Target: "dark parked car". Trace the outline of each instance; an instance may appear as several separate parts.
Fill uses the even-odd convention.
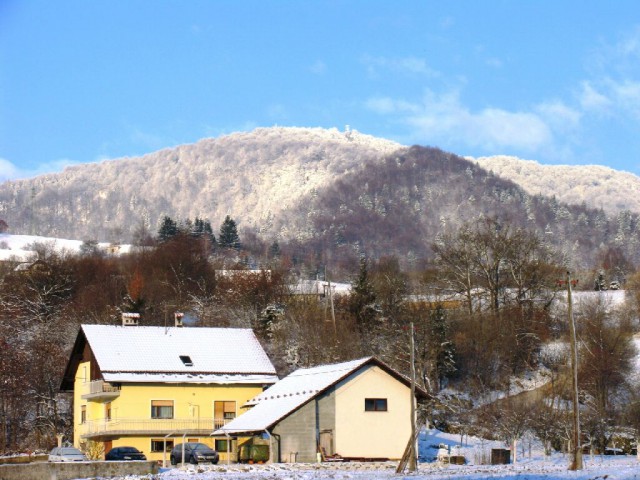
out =
[[[205,444],[201,443],[190,442],[188,443],[176,445],[172,450],[170,456],[170,461],[172,465],[175,465],[182,462],[183,454],[183,447],[184,449],[184,460],[193,464],[197,464],[203,462],[209,462],[213,464],[217,464],[219,459],[218,453]]]
[[[123,446],[112,448],[105,456],[105,460],[110,461],[142,460],[146,460],[146,456],[136,448],[128,446]]]

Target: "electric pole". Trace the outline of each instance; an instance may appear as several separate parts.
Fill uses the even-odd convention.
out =
[[[414,325],[412,321],[410,324],[410,332],[411,338],[410,344],[411,392],[411,442],[412,442],[408,466],[409,472],[415,472],[417,468],[416,439],[416,417],[415,394],[416,373],[415,370],[415,354]]]
[[[583,466],[582,457],[579,411],[578,388],[578,360],[576,330],[572,305],[572,294],[571,277],[570,272],[567,272],[567,291],[568,313],[571,341],[571,358],[572,376],[573,398],[573,452],[572,461],[568,470],[582,470]]]

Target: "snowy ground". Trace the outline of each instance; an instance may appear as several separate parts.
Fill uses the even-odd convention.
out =
[[[569,457],[558,453],[546,459],[535,443],[522,442],[518,449],[518,459],[516,464],[502,465],[485,465],[491,448],[504,448],[501,443],[465,437],[461,443],[459,436],[446,434],[433,430],[422,432],[419,442],[419,449],[421,460],[417,473],[395,474],[397,462],[373,463],[272,464],[266,465],[203,465],[163,469],[156,475],[120,477],[120,480],[313,480],[366,480],[409,479],[450,480],[461,479],[474,480],[495,478],[502,479],[536,480],[540,479],[605,480],[640,479],[640,463],[635,456],[584,456],[584,470],[574,472],[568,471]],[[465,455],[467,465],[451,465],[434,461],[439,444],[445,444],[453,454]]]
[[[55,251],[62,252],[78,253],[83,243],[81,240],[73,240],[27,235],[14,235],[5,233],[0,235],[0,261],[9,260],[14,260],[20,262],[27,262],[37,260],[37,255],[33,248],[33,244],[43,244]],[[132,246],[126,245],[113,246],[108,243],[99,243],[98,248],[105,252],[109,252],[110,247],[113,251],[109,253],[117,254],[127,253]]]

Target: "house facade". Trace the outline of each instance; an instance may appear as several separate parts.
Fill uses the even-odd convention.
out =
[[[315,462],[319,453],[326,457],[337,456],[353,459],[401,459],[411,435],[411,404],[412,400],[409,380],[377,359],[370,357],[349,362],[297,370],[254,398],[248,405],[253,407],[242,416],[218,429],[213,435],[235,436],[258,435],[269,438],[272,451],[270,460],[285,462]],[[416,396],[424,397],[428,394],[418,387]]]
[[[277,380],[275,370],[251,329],[164,327],[138,327],[134,318],[125,318],[123,323],[130,326],[82,325],[63,379],[61,391],[73,392],[74,410],[74,446],[103,454],[117,446],[134,446],[144,453],[149,460],[166,460],[173,445],[187,441],[204,442],[220,451],[222,461],[226,460],[226,452],[235,445],[226,445],[226,439],[213,439],[209,434],[244,413],[243,405]]]

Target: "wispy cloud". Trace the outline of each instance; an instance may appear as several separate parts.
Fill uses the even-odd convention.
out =
[[[417,75],[421,75],[429,77],[436,77],[440,75],[436,70],[430,68],[425,60],[421,58],[412,56],[408,57],[390,58],[381,56],[377,57],[366,55],[362,57],[361,62],[366,68],[369,75],[375,77],[379,75],[382,71],[390,71],[396,73],[400,73]]]
[[[532,154],[552,154],[553,158],[571,161],[582,145],[587,144],[595,122],[602,121],[603,117],[618,121],[637,123],[640,119],[640,26],[612,43],[602,45],[592,52],[584,78],[572,88],[554,98],[543,98],[527,107],[515,109],[496,104],[477,109],[464,104],[461,93],[467,88],[473,88],[473,76],[463,83],[458,80],[443,82],[448,90],[434,91],[428,88],[422,99],[379,96],[369,98],[363,103],[368,110],[409,127],[407,137],[412,141],[484,150],[489,153],[502,153],[510,151]],[[404,69],[408,72],[421,72],[428,75],[440,75],[431,71],[426,63],[419,58],[413,63],[379,57],[366,57],[364,63],[373,74],[385,69]],[[499,69],[503,63],[497,58],[488,58],[486,64]],[[452,89],[450,85],[458,85],[458,89]]]
[[[67,159],[62,159],[40,164],[34,168],[20,168],[7,159],[0,158],[0,182],[29,178],[44,174],[60,172],[68,167],[81,163]]]
[[[568,131],[576,129],[579,125],[582,117],[582,112],[569,106],[560,100],[549,101],[544,102],[535,107],[536,113],[549,125],[556,131]]]
[[[612,101],[604,94],[600,92],[598,88],[593,85],[588,81],[583,81],[580,86],[579,93],[579,103],[583,110],[588,111],[593,111],[602,112],[609,108],[612,104]]]
[[[267,113],[269,117],[274,120],[284,120],[288,117],[288,113],[287,109],[283,104],[277,103],[273,103],[267,107]]]
[[[615,42],[603,45],[592,53],[588,63],[590,75],[580,85],[579,101],[585,111],[597,113],[606,113],[610,116],[623,118],[631,116],[636,122],[640,117],[640,26],[623,35]]]
[[[136,127],[130,127],[131,130],[129,136],[131,142],[144,148],[150,150],[155,150],[163,148],[173,143],[163,136],[153,133],[146,132]]]
[[[327,68],[326,64],[322,61],[318,60],[312,64],[309,68],[309,71],[314,74],[319,75],[326,73]]]

